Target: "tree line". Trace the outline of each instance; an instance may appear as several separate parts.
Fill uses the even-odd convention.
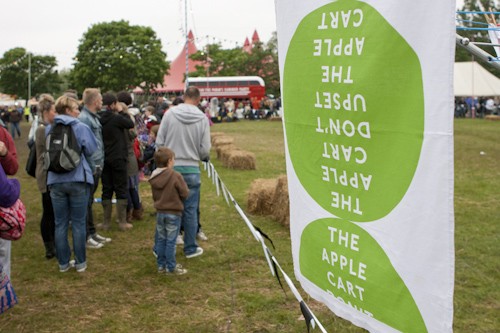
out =
[[[56,58],[52,56],[38,55],[32,54],[24,48],[18,47],[8,50],[0,60],[0,92],[25,98],[43,93],[58,95],[68,89],[82,91],[87,87],[98,87],[103,91],[113,91],[130,90],[138,86],[146,90],[155,88],[158,84],[162,85],[164,76],[171,69],[166,54],[162,50],[162,45],[155,32],[149,27],[131,25],[126,20],[117,22],[99,23],[91,26],[83,35],[74,58],[74,67],[68,70],[58,71]],[[259,43],[254,46],[251,53],[244,52],[242,48],[225,49],[219,44],[206,45],[210,60],[200,51],[193,55],[191,59],[210,64],[208,70],[211,76],[232,75],[258,75],[263,77],[267,85],[268,93],[279,94],[279,77],[276,34],[266,45]],[[189,76],[203,76],[206,72],[205,66],[200,66]]]

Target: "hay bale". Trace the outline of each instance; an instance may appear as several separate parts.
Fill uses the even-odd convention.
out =
[[[484,117],[486,118],[484,119],[495,121],[500,121],[500,116],[498,115],[488,115]]]
[[[227,159],[225,163],[223,161],[223,165],[231,169],[246,170],[256,170],[256,161],[255,154],[246,151],[238,150],[230,150],[227,155]]]
[[[255,179],[252,183],[248,192],[247,205],[247,209],[249,213],[259,215],[268,215],[272,213],[274,192],[276,188],[277,179]]]
[[[270,121],[282,121],[282,117],[276,116],[272,116],[267,119]]]
[[[277,179],[276,183],[276,187],[274,192],[272,216],[276,220],[284,226],[288,227],[290,224],[289,196],[288,188],[287,175],[282,175]]]
[[[237,150],[239,148],[231,149],[232,146],[221,146],[219,150],[219,158],[223,166],[227,167],[228,159],[230,154],[233,150]]]
[[[233,138],[226,136],[220,136],[214,138],[212,144],[215,147],[217,147],[225,145],[233,144],[234,140]]]
[[[230,145],[226,145],[218,146],[215,148],[217,156],[217,160],[218,159],[222,161],[227,160],[229,153],[229,151],[233,150],[237,150],[240,148],[238,148],[233,144],[228,144]]]
[[[213,144],[214,139],[218,137],[225,136],[225,133],[223,132],[212,132],[210,133],[211,139],[211,143]]]

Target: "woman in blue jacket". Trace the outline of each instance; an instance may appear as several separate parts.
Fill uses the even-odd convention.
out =
[[[90,188],[93,183],[93,172],[88,162],[91,156],[97,148],[97,143],[94,135],[88,126],[80,122],[77,118],[79,114],[78,101],[65,95],[57,99],[55,107],[57,115],[54,119],[54,125],[61,123],[71,126],[82,152],[80,163],[75,169],[66,173],[57,173],[49,171],[47,177],[47,184],[49,188],[55,215],[55,243],[60,272],[67,272],[74,264],[78,272],[83,272],[87,269],[86,258],[86,214]],[[75,259],[70,261],[71,253],[68,240],[69,221],[71,221],[73,240],[73,248]],[[50,132],[51,126],[46,126],[46,136]]]

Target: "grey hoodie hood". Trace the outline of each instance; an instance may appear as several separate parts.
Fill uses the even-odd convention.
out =
[[[204,113],[199,110],[196,106],[183,103],[167,111],[162,119],[156,140],[157,147],[166,146],[173,150],[176,156],[175,162],[175,166],[194,166],[199,167],[200,160],[208,160],[210,155],[210,132],[208,119]]]
[[[206,117],[204,113],[195,106],[190,104],[184,103],[172,108],[166,112],[171,112],[176,119],[180,122],[186,124],[190,124],[195,123],[201,121],[206,121]]]

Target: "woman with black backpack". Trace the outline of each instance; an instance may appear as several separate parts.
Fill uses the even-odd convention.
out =
[[[90,128],[77,119],[80,112],[78,103],[75,99],[63,95],[57,99],[55,107],[57,114],[52,125],[46,127],[46,148],[49,155],[45,154],[45,166],[48,170],[47,184],[54,209],[55,221],[55,239],[56,251],[60,272],[65,272],[74,266],[78,272],[83,272],[87,269],[86,256],[86,218],[90,189],[93,182],[93,172],[88,161],[97,148],[97,143],[94,135]],[[50,128],[56,129],[61,126],[71,127],[72,136],[76,138],[77,146],[81,152],[78,163],[73,169],[64,171],[59,170],[63,165],[52,166],[53,159],[46,157],[51,155],[52,147],[56,144],[55,140],[51,140],[53,133]],[[68,230],[70,220],[72,229],[74,260],[70,260],[71,256],[71,251],[68,240]],[[57,141],[69,142],[70,140],[58,140]],[[47,166],[47,161],[51,162]]]

